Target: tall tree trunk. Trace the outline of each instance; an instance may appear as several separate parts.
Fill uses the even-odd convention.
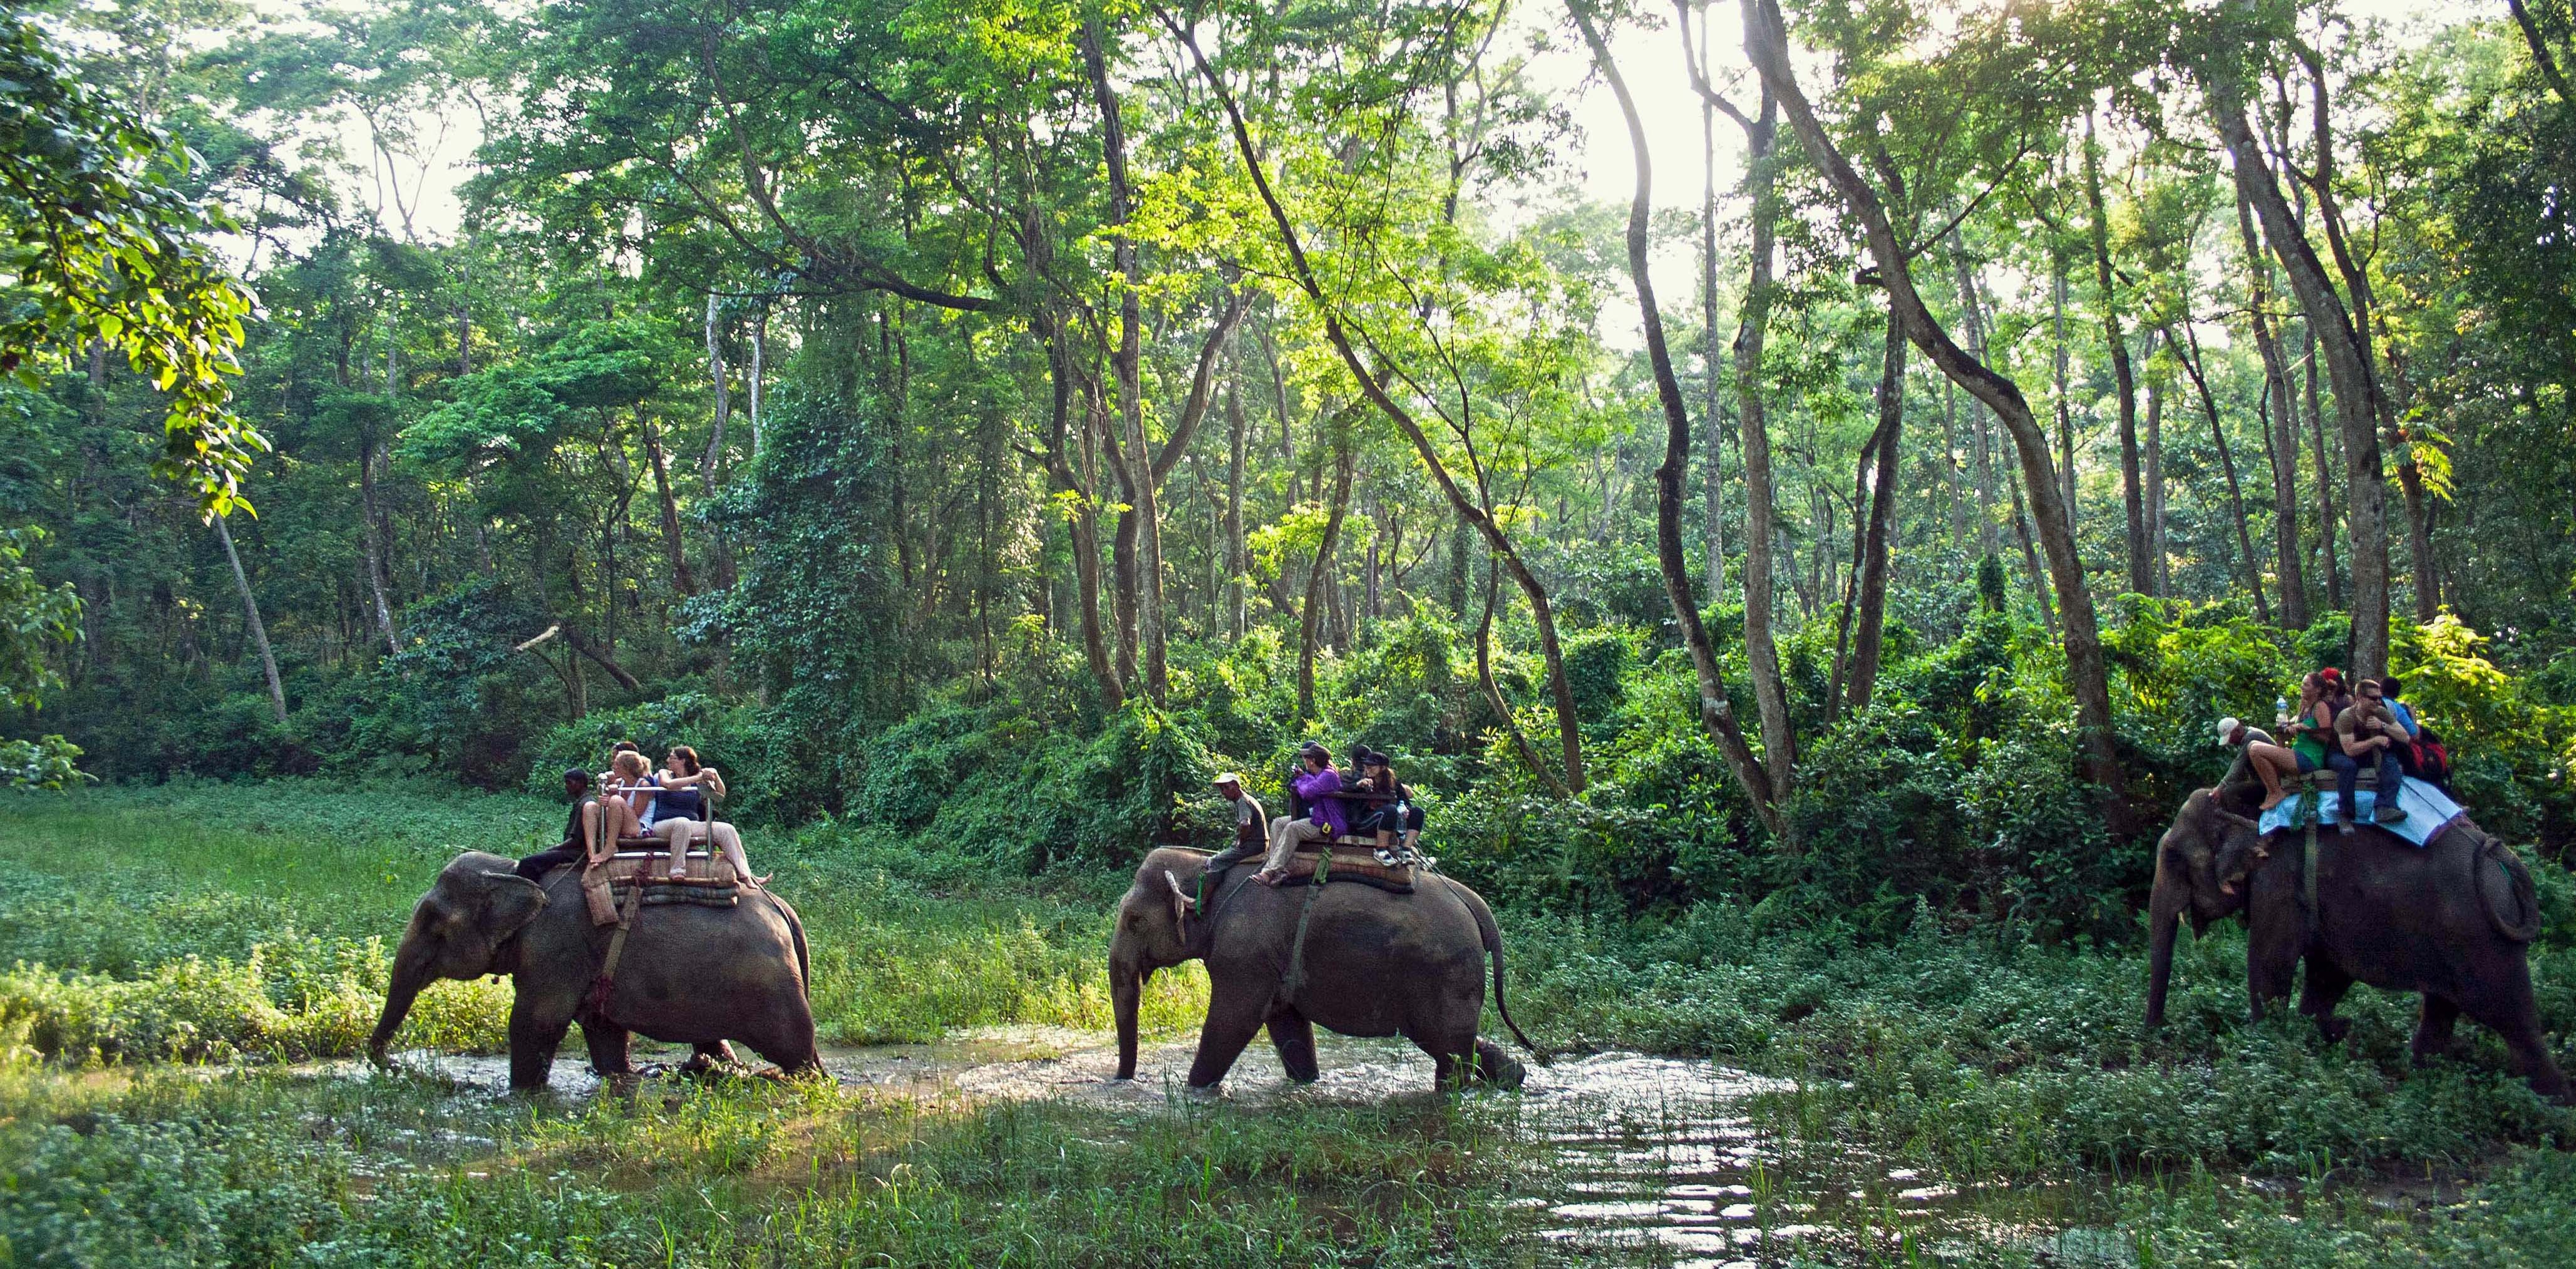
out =
[[[377,495],[377,472],[379,447],[373,426],[369,424],[360,429],[359,480],[360,486],[362,559],[373,603],[373,613],[379,636],[384,640],[389,654],[399,651],[388,595],[388,573],[385,560],[385,544],[380,540],[384,523]]]
[[[2338,516],[2333,488],[2327,438],[2323,425],[2314,326],[2302,317],[2302,337],[2304,372],[2304,410],[2310,433],[2318,498],[2318,537],[2321,550],[2328,609],[2340,611],[2345,607],[2336,531]]]
[[[1133,660],[1132,641],[1141,639],[1145,664],[1145,690],[1151,699],[1161,704],[1168,688],[1164,624],[1162,564],[1155,479],[1141,421],[1141,268],[1136,246],[1127,228],[1132,212],[1120,103],[1108,73],[1099,22],[1085,23],[1080,44],[1102,120],[1113,268],[1120,274],[1119,341],[1112,362],[1117,387],[1127,489],[1137,543],[1128,563],[1129,517],[1122,517],[1119,535],[1122,605],[1135,608],[1133,616],[1121,608],[1121,661]],[[1132,664],[1121,668],[1132,675]]]
[[[260,660],[271,701],[275,720],[282,725],[287,721],[288,711],[281,680],[271,645],[244,569],[229,531],[226,517],[218,515],[211,522],[219,542],[224,551],[244,607],[247,631]]]
[[[2212,430],[2213,442],[2220,459],[2228,495],[2229,514],[2233,525],[2237,551],[2259,622],[2268,626],[2273,621],[2260,576],[2259,561],[2251,546],[2240,482],[2214,398],[2204,376],[2195,335],[2187,348],[2168,325],[2162,333],[2168,347],[2191,380]]]
[[[1652,189],[1651,155],[1644,126],[1623,77],[1584,0],[1574,0],[1568,6],[1596,63],[1619,103],[1632,144],[1635,181],[1626,233],[1629,271],[1666,429],[1665,455],[1655,472],[1657,556],[1668,603],[1691,659],[1700,696],[1700,723],[1720,748],[1766,828],[1787,847],[1795,849],[1794,827],[1781,804],[1794,749],[1765,747],[1773,760],[1770,771],[1753,752],[1732,712],[1710,640],[1692,595],[1682,536],[1683,485],[1688,468],[1692,427],[1668,345],[1650,272]],[[1767,265],[1769,245],[1757,227],[1754,253]],[[1769,210],[1768,199],[1758,193],[1754,215],[1758,223]],[[1768,154],[1758,153],[1748,161],[1757,170],[1767,168]],[[1755,576],[1748,561],[1748,587]],[[1748,642],[1753,620],[1748,607]]]
[[[1076,371],[1064,329],[1053,313],[1041,308],[1035,321],[1047,351],[1050,371],[1050,427],[1045,463],[1058,488],[1074,495],[1067,528],[1074,565],[1075,609],[1086,658],[1106,711],[1122,708],[1126,695],[1124,682],[1111,660],[1098,603],[1102,584],[1098,529],[1098,479],[1096,443],[1088,399],[1078,407],[1074,401]],[[1067,454],[1067,437],[1072,437],[1072,453]],[[1077,407],[1082,421],[1074,427]]]
[[[637,420],[655,482],[666,554],[675,584],[685,597],[697,594],[696,582],[688,564],[675,501],[668,475],[666,458],[658,430],[648,414],[639,407]]]
[[[1999,557],[2001,548],[1996,512],[1995,474],[1989,435],[1984,423],[1982,401],[1971,392],[1968,411],[1968,423],[1971,430],[1973,474],[1978,508],[1980,553]],[[1954,228],[1948,240],[1948,251],[1953,267],[1953,281],[1962,322],[1969,339],[1971,353],[1982,361],[1984,353],[1981,306],[1963,248]]]
[[[2297,457],[2300,449],[2296,426],[2297,410],[2290,388],[2285,355],[2270,320],[2271,271],[2255,232],[2250,204],[2241,196],[2234,200],[2248,274],[2250,325],[2264,371],[2266,395],[2271,405],[2266,444],[2271,453],[2276,569],[2282,594],[2282,620],[2289,629],[2304,629],[2311,623],[2298,535]]]
[[[1191,55],[1192,63],[1225,112],[1240,164],[1280,235],[1293,281],[1314,307],[1328,341],[1367,399],[1402,430],[1454,511],[1474,527],[1529,602],[1549,678],[1565,765],[1563,786],[1568,792],[1581,793],[1586,785],[1580,726],[1563,661],[1563,650],[1546,590],[1490,512],[1467,496],[1416,417],[1389,392],[1382,377],[1364,361],[1306,255],[1302,239],[1271,184],[1233,91],[1208,61],[1191,30],[1156,12],[1169,34]]]
[[[1701,214],[1701,303],[1703,323],[1703,379],[1702,424],[1707,438],[1703,480],[1705,567],[1705,604],[1717,604],[1724,593],[1726,566],[1722,460],[1721,368],[1723,357],[1718,316],[1718,283],[1716,169],[1715,157],[1716,117],[1713,104],[1702,98],[1704,178]],[[1707,23],[1701,26],[1700,63],[1707,65]]]
[[[2353,672],[2373,678],[2387,671],[2389,629],[2389,566],[2378,424],[2379,393],[2361,337],[2322,264],[2296,224],[2248,123],[2234,68],[2200,70],[2216,127],[2231,156],[2238,191],[2252,204],[2318,339],[2334,392],[2347,463],[2346,516],[2352,543],[2352,586]]]
[[[1297,685],[1300,718],[1314,718],[1314,664],[1320,640],[1325,609],[1331,602],[1330,579],[1341,526],[1345,515],[1355,463],[1355,451],[1337,426],[1331,441],[1334,467],[1333,485],[1325,529],[1311,565],[1303,603]]]
[[[2164,395],[2162,382],[2150,379],[2146,385],[2145,433],[2146,529],[2152,566],[2150,594],[2160,598],[2172,596],[2170,569],[2168,497],[2164,473],[2164,451],[2161,428]]]
[[[1775,805],[1785,806],[1794,793],[1797,747],[1774,637],[1774,549],[1778,533],[1774,479],[1762,366],[1774,293],[1773,266],[1779,208],[1775,151],[1778,101],[1766,86],[1759,112],[1747,128],[1746,181],[1751,207],[1747,290],[1739,308],[1733,354],[1747,523],[1740,575],[1743,596],[1746,667],[1754,688],[1767,792]]]
[[[763,407],[765,394],[766,340],[770,314],[765,301],[757,314],[746,386],[748,398],[748,421],[751,433],[751,453],[756,457],[760,451],[763,422]]]
[[[2115,377],[2124,507],[2127,524],[2128,585],[2134,593],[2159,594],[2149,550],[2152,539],[2145,522],[2145,487],[2141,479],[2134,372],[2125,339],[2110,251],[2100,161],[2100,148],[2094,136],[2093,117],[2088,110],[2085,123],[2084,162],[2087,201],[2090,214],[2089,231],[2097,287],[2099,291],[2105,342]]]
[[[1873,443],[1877,446],[1875,478],[1872,483],[1859,577],[1857,628],[1846,685],[1846,703],[1853,712],[1865,711],[1871,703],[1880,662],[1891,545],[1894,528],[1904,405],[1904,381],[1907,345],[1901,321],[1891,313],[1885,344],[1878,402],[1879,420]]]
[[[1223,555],[1227,577],[1225,588],[1226,619],[1230,633],[1239,638],[1247,631],[1248,607],[1244,578],[1248,570],[1243,515],[1243,497],[1248,455],[1248,423],[1241,405],[1241,384],[1239,367],[1227,394],[1226,407],[1230,435],[1229,460],[1223,524]]]
[[[1789,57],[1784,23],[1775,0],[1744,0],[1747,51],[1764,82],[1777,97],[1802,143],[1865,232],[1870,251],[1909,339],[1963,388],[1991,407],[2016,444],[2041,543],[2045,546],[2061,615],[2068,687],[2075,703],[2086,776],[2103,790],[2103,814],[2116,826],[2125,826],[2128,817],[2119,796],[2124,780],[2113,731],[2107,672],[2085,570],[2059,496],[2045,434],[2016,384],[1962,350],[1939,325],[1914,289],[1907,257],[1875,192],[1841,155],[1797,84]]]
[[[2069,351],[2066,333],[2066,312],[2068,293],[2068,264],[2062,251],[2052,254],[2053,405],[2058,435],[2058,455],[2063,499],[2070,517],[2070,532],[2081,532],[2074,519],[2079,513],[2075,461],[2074,433],[2069,396]]]

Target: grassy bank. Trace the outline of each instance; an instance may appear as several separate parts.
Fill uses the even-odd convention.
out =
[[[349,1055],[374,1019],[388,944],[428,877],[463,845],[514,854],[553,835],[561,810],[536,799],[375,793],[276,785],[112,790],[10,803],[0,815],[0,1140],[0,1263],[270,1263],[292,1241],[316,1264],[500,1258],[620,1264],[876,1259],[892,1263],[1276,1263],[1542,1263],[1595,1258],[1534,1237],[1562,1162],[1504,1098],[1270,1109],[1180,1106],[1148,1114],[1054,1104],[965,1106],[842,1089],[732,1083],[578,1101],[495,1102],[426,1076],[338,1081],[249,1066],[209,1080],[169,1062]],[[1917,1170],[1954,1187],[2063,1189],[2115,1263],[2576,1264],[2576,1120],[2507,1077],[2494,1039],[2468,1027],[2459,1057],[2416,1072],[2404,1061],[2412,999],[2357,988],[2351,1041],[2329,1046],[2294,1017],[2242,1023],[2242,937],[2225,928],[2185,949],[2166,1031],[2139,1034],[2144,958],[2131,948],[2002,946],[1922,922],[1895,943],[1868,946],[1774,927],[1755,911],[1710,907],[1654,927],[1504,912],[1516,1013],[1550,1047],[1692,1053],[1792,1080],[1745,1103],[1788,1187],[1827,1185],[1822,1158]],[[997,1022],[1104,1028],[1099,953],[1114,876],[987,883],[827,825],[753,848],[809,922],[819,1019],[831,1040],[921,1039]],[[443,983],[416,1008],[404,1045],[497,1052],[508,987]],[[2549,926],[2533,953],[2552,1034],[2576,1030],[2576,898],[2562,873],[2542,870]],[[2020,1235],[1878,1245],[1862,1230],[1810,1252],[1836,1263],[1904,1249],[1954,1263],[2033,1263],[2065,1249]],[[1168,1032],[1196,1024],[1204,981],[1190,976],[1155,999],[1149,1018]]]

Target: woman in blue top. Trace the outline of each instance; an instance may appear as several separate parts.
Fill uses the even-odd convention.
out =
[[[722,798],[727,791],[719,771],[702,765],[693,747],[678,744],[669,751],[663,771],[648,778],[649,787],[637,790],[635,797],[643,804],[638,811],[647,830],[671,844],[671,877],[685,876],[685,850],[702,835],[713,850],[719,851],[732,863],[740,883],[756,889],[769,879],[752,875],[735,826],[711,820],[712,800]]]

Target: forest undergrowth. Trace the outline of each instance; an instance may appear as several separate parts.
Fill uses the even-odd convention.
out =
[[[1544,1210],[1503,1201],[1545,1183],[1552,1159],[1494,1095],[1445,1101],[1398,1089],[1382,1106],[1273,1109],[1179,1104],[1145,1115],[1056,1104],[988,1105],[736,1080],[617,1096],[498,1101],[430,1075],[334,1080],[283,1063],[358,1052],[378,1004],[387,948],[415,894],[452,848],[527,849],[557,814],[539,799],[274,784],[98,790],[9,807],[0,923],[0,1032],[11,1052],[0,1089],[0,1236],[28,1263],[273,1263],[292,1244],[312,1263],[407,1263],[508,1254],[534,1262],[721,1263],[886,1254],[896,1263],[1127,1263],[1185,1253],[1202,1263],[1550,1263],[1572,1256],[1530,1238]],[[2241,937],[2224,927],[2186,948],[2167,1029],[2140,1034],[2144,958],[2132,948],[2006,946],[1923,918],[1893,941],[1845,946],[1744,909],[1707,905],[1652,924],[1504,912],[1516,1013],[1549,1049],[1674,1052],[1791,1078],[1746,1108],[1782,1154],[1856,1147],[1959,1184],[2076,1189],[2117,1217],[2106,1244],[2133,1261],[2370,1264],[2474,1253],[2481,1263],[2561,1263],[2576,1247],[2576,1174],[2563,1153],[2576,1121],[2504,1074],[2500,1046],[2476,1031],[2458,1059],[2410,1071],[2403,1055],[2412,1002],[2365,988],[2352,997],[2353,1039],[2329,1046],[2295,1018],[2242,1022]],[[861,834],[830,849],[811,831],[754,845],[809,921],[826,1042],[922,1039],[994,1023],[1104,1028],[1098,959],[1115,884],[1097,877],[993,881],[890,871]],[[496,1052],[509,988],[488,982],[442,984],[423,999],[399,1046]],[[2576,887],[2541,869],[2550,927],[2534,950],[2546,1025],[2561,1035],[2576,1021]],[[1949,1244],[1935,1259],[2018,1264],[2035,1254],[2028,1240]],[[1173,1039],[1195,1022],[1199,987],[1159,998],[1147,1020]]]

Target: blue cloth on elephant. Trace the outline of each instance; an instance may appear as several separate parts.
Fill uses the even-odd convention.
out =
[[[2418,779],[2404,778],[2397,805],[2406,812],[2405,820],[2377,825],[2418,847],[2428,846],[2465,814],[2464,809],[2438,787]],[[2294,794],[2260,816],[2260,831],[2266,835],[2279,830],[2304,828],[2312,816],[2323,826],[2339,822],[2338,798],[2308,787]],[[2357,790],[2356,823],[2369,825],[2374,819],[2378,789]]]

